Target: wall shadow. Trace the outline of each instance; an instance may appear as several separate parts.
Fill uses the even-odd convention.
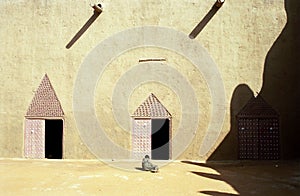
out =
[[[238,132],[237,121],[236,116],[241,109],[246,105],[247,101],[248,101],[254,96],[252,91],[247,84],[241,84],[240,85],[236,87],[232,95],[231,103],[230,108],[230,125],[231,125],[229,133],[227,134],[221,143],[208,159],[209,160],[236,160],[238,155],[238,140],[237,136]]]
[[[286,0],[284,5],[287,13],[287,22],[281,33],[268,52],[265,60],[263,78],[263,85],[259,94],[280,114],[280,133],[281,159],[295,159],[300,158],[300,132],[299,128],[300,120],[300,39],[300,1],[296,0]],[[253,95],[250,88],[246,84],[242,84],[237,86],[232,96],[230,108],[230,115],[231,127],[229,132],[221,143],[208,159],[209,160],[235,160],[238,158],[237,123],[236,115]]]
[[[263,86],[260,93],[265,100],[276,110],[280,113],[281,148],[281,154],[283,159],[289,159],[300,158],[300,133],[299,127],[300,119],[300,61],[300,4],[300,0],[285,0],[285,7],[287,15],[287,22],[283,30],[270,49],[266,57],[264,68],[263,81]]]

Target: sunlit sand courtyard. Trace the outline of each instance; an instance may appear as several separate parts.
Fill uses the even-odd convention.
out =
[[[225,162],[203,163],[195,161],[180,161],[166,162],[152,161],[160,167],[159,173],[154,173],[142,171],[140,162],[136,161],[118,161],[118,160],[102,162],[98,160],[46,160],[6,159],[0,159],[0,185],[1,195],[273,195],[299,195],[300,191],[300,161],[269,161]]]

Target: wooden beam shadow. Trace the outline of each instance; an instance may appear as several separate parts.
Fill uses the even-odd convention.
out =
[[[217,12],[220,8],[221,7],[218,3],[218,0],[212,7],[210,10],[205,16],[192,31],[189,35],[190,40],[191,39],[195,39],[198,35],[203,29],[212,18]]]
[[[66,46],[67,49],[71,48],[72,46],[82,35],[91,25],[98,17],[102,12],[101,8],[100,10],[93,7],[94,9],[94,13],[82,27],[76,34],[72,39]]]

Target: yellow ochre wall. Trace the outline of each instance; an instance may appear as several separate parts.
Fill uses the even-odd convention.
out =
[[[195,159],[199,160],[216,159],[237,159],[236,123],[235,116],[251,96],[255,96],[259,92],[280,115],[282,157],[289,158],[299,156],[295,149],[299,149],[297,123],[299,116],[297,79],[299,74],[299,31],[296,27],[299,23],[299,3],[295,0],[228,0],[211,16],[211,10],[215,2],[214,0],[184,0],[180,1],[170,0],[105,0],[99,1],[66,0],[0,0],[0,79],[1,83],[0,114],[0,157],[23,157],[23,142],[24,117],[35,92],[43,77],[47,73],[64,111],[64,159],[89,159],[97,157],[97,153],[92,152],[81,138],[74,109],[77,103],[73,100],[77,82],[95,77],[93,72],[86,74],[84,78],[78,78],[78,74],[84,66],[103,61],[108,61],[101,74],[97,75],[97,83],[94,90],[93,104],[96,118],[111,141],[121,147],[130,151],[131,143],[130,127],[132,122],[130,116],[141,103],[153,92],[172,115],[172,135],[177,135],[183,115],[189,115],[184,112],[182,99],[189,99],[192,95],[184,93],[180,97],[171,83],[175,81],[173,73],[179,73],[185,79],[192,90],[197,103],[196,108],[199,113],[197,120],[193,119],[189,123],[197,123],[191,139],[176,159]],[[155,43],[151,45],[144,45],[134,48],[126,48],[117,54],[113,50],[123,47],[125,42],[133,42],[146,36],[163,40],[164,35],[168,41],[168,35],[157,34],[144,28],[145,35],[129,36],[131,40],[122,41],[125,30],[135,32],[144,27],[164,29],[179,33],[178,37],[170,38],[179,43],[176,47],[185,51],[185,55],[168,48],[158,47]],[[165,76],[165,84],[155,80],[137,83],[135,87],[123,91],[130,94],[128,100],[123,100],[123,96],[113,97],[119,80],[123,77],[123,85],[135,81],[134,77],[125,76],[142,65],[149,75],[160,72],[159,67],[168,66],[172,71]],[[89,3],[102,3],[103,11],[71,48],[67,49],[66,45],[94,13]],[[208,62],[215,66],[214,72],[202,73],[188,56],[198,57],[193,48],[186,48],[191,43],[196,43],[205,55],[198,55],[202,62]],[[215,83],[221,82],[225,98],[221,106],[211,101],[214,91],[207,80],[213,83],[215,77]],[[195,39],[190,39],[189,35],[200,21],[205,25]],[[112,44],[111,49],[100,54],[101,43],[114,37],[116,41],[106,42]],[[207,129],[221,123],[221,130],[212,130],[216,136],[216,141],[210,138]],[[140,63],[138,59],[163,57],[165,61]],[[103,158],[126,158],[130,155],[121,155],[108,151]],[[206,139],[213,146],[203,154],[199,153]],[[226,112],[223,119],[214,119],[212,112],[214,108],[221,113]],[[128,114],[118,118],[127,125],[121,125],[116,118],[119,114],[116,109]],[[101,138],[98,138],[99,143],[91,145],[98,145],[101,151]],[[86,89],[82,89],[79,96],[84,96]],[[105,60],[112,53],[114,58],[110,60]],[[125,103],[121,107],[118,103]],[[139,71],[135,74],[138,78]],[[88,130],[83,131],[88,134]]]

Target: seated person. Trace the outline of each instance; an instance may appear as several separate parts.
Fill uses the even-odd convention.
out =
[[[145,171],[158,172],[158,166],[154,165],[150,162],[150,158],[147,154],[144,159],[143,157],[142,163],[142,167]]]

